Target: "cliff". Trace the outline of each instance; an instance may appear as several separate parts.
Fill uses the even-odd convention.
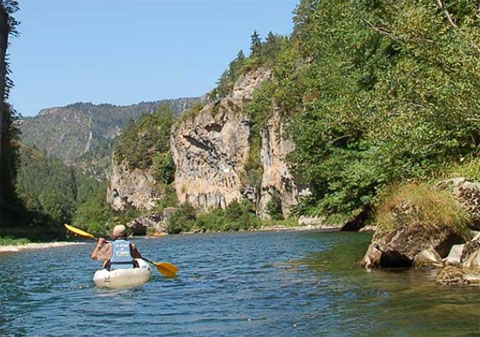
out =
[[[174,183],[178,198],[180,203],[188,202],[194,206],[206,210],[212,207],[225,207],[231,202],[242,198],[245,188],[242,182],[242,176],[246,175],[245,168],[250,149],[249,140],[251,136],[250,123],[250,118],[244,111],[244,107],[252,98],[253,91],[260,86],[263,81],[271,76],[270,70],[258,69],[239,78],[234,86],[232,94],[217,102],[208,104],[200,111],[186,118],[172,129],[171,144],[171,151],[176,167],[175,181]]]
[[[268,218],[267,209],[273,195],[277,194],[279,197],[281,212],[284,217],[288,216],[291,210],[298,202],[299,196],[308,193],[308,189],[297,184],[286,159],[287,155],[294,150],[295,146],[294,142],[289,138],[279,109],[275,109],[272,115],[261,132],[261,150],[260,159],[263,171],[260,195],[257,205],[257,214],[263,218]]]
[[[185,119],[172,129],[171,150],[176,167],[175,187],[180,203],[188,202],[194,206],[206,210],[213,207],[225,207],[234,200],[248,199],[256,205],[257,214],[263,218],[268,218],[267,207],[274,193],[279,195],[283,216],[288,215],[291,209],[298,201],[299,190],[286,162],[286,155],[295,148],[293,142],[287,137],[280,112],[275,110],[260,132],[261,141],[260,164],[263,169],[261,186],[259,191],[244,178],[247,174],[246,167],[251,149],[252,133],[252,120],[245,110],[252,98],[253,92],[261,86],[262,82],[272,77],[271,70],[260,68],[243,75],[236,81],[231,94],[216,102],[208,104],[200,111]]]
[[[154,208],[156,201],[162,199],[162,190],[157,184],[150,171],[151,170],[132,169],[127,166],[125,162],[118,163],[113,159],[110,180],[107,191],[107,201],[115,211],[124,211],[128,206],[132,206],[137,209],[150,210]]]

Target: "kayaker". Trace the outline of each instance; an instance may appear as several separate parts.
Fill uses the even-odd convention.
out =
[[[123,225],[117,225],[113,228],[112,241],[108,241],[104,238],[99,238],[97,245],[91,255],[91,258],[97,260],[104,262],[104,268],[110,269],[129,268],[138,267],[134,259],[143,257],[133,243],[127,240],[127,236],[126,227]]]

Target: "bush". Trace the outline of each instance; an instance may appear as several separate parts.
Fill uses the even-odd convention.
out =
[[[167,230],[169,234],[178,234],[182,232],[188,232],[192,230],[196,223],[196,213],[194,207],[188,203],[183,203],[179,208],[168,220],[168,226]]]

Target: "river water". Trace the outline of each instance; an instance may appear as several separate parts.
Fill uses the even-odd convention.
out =
[[[150,282],[141,287],[117,290],[98,289],[93,285],[92,277],[99,264],[88,257],[95,244],[0,254],[0,336],[273,336],[480,336],[480,288],[455,287],[443,288],[435,285],[433,273],[409,271],[364,271],[357,266],[370,240],[370,234],[354,233],[322,233],[300,232],[286,233],[251,232],[204,235],[171,236],[159,239],[139,239],[134,241],[144,256],[157,261],[168,261],[180,267],[178,278],[168,280],[156,272]]]

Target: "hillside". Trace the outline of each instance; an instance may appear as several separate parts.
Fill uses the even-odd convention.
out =
[[[179,123],[172,128],[171,153],[176,168],[174,183],[178,201],[206,211],[219,207],[224,209],[235,202],[250,201],[257,215],[264,218],[309,217],[355,229],[372,220],[375,208],[382,200],[383,191],[409,181],[428,181],[447,175],[455,165],[478,165],[480,130],[478,115],[480,78],[477,70],[480,36],[476,21],[477,9],[468,2],[446,8],[428,1],[409,3],[379,2],[366,3],[302,0],[295,11],[293,34],[287,37],[270,34],[263,40],[257,33],[252,34],[251,53],[247,56],[241,51],[220,78],[217,88],[208,94],[212,101],[183,115]],[[145,137],[139,133],[136,141],[126,147],[127,159],[134,162],[143,157],[138,150]],[[134,200],[136,191],[119,186],[111,190],[115,200]],[[125,177],[148,174],[148,165],[140,165],[124,173]],[[141,205],[151,205],[157,195],[142,188],[143,196],[151,197]]]
[[[26,144],[33,145],[46,152],[63,160],[68,164],[75,162],[82,156],[86,154],[92,155],[97,149],[101,152],[100,161],[105,155],[109,156],[113,147],[109,145],[116,138],[131,119],[135,119],[144,114],[151,114],[164,104],[168,104],[176,115],[180,115],[184,110],[189,108],[199,100],[198,98],[178,98],[180,99],[162,100],[151,102],[147,102],[126,106],[119,106],[108,104],[77,103],[61,107],[55,107],[41,110],[37,116],[20,119],[21,140]]]

